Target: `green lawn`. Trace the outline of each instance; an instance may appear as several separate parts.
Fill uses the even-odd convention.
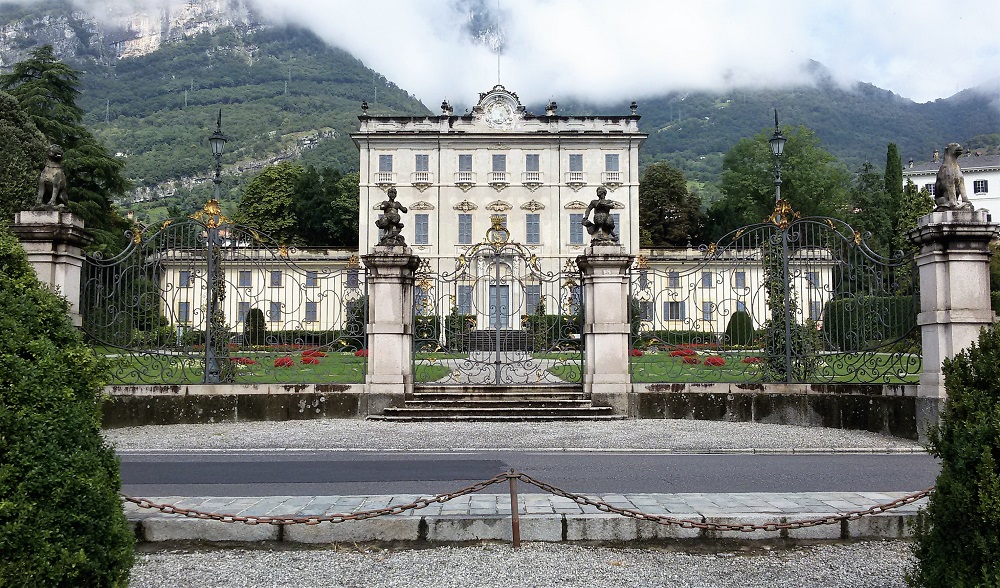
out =
[[[730,383],[763,381],[759,364],[742,363],[744,358],[756,356],[752,353],[734,353],[722,352],[714,354],[724,359],[726,365],[718,366],[704,365],[708,353],[697,354],[698,364],[685,364],[682,357],[671,357],[668,352],[659,352],[631,358],[632,381],[639,383]],[[820,362],[810,382],[819,383],[860,383],[905,384],[917,383],[922,365],[920,356],[912,354],[855,353],[851,354],[825,354],[820,357]]]

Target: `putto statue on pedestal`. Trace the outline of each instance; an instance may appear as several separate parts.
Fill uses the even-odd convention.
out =
[[[610,214],[615,202],[606,199],[607,189],[602,186],[597,189],[597,198],[591,201],[581,222],[591,236],[591,245],[618,245],[619,237],[615,227],[614,217]],[[593,214],[593,221],[588,220],[592,210]]]
[[[66,177],[61,164],[63,153],[62,148],[58,145],[54,144],[49,146],[45,165],[39,177],[39,186],[35,204],[32,210],[47,210],[68,209],[69,202]]]
[[[388,200],[383,201],[379,204],[378,208],[383,211],[382,215],[376,222],[376,227],[382,231],[382,235],[377,245],[390,246],[405,246],[405,237],[400,233],[404,225],[399,221],[401,220],[400,213],[407,213],[408,209],[395,200],[397,193],[396,188],[392,187],[387,191]]]

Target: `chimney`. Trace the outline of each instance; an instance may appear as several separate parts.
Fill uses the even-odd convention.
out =
[[[935,163],[940,163],[940,155],[939,150],[935,149],[933,152],[932,157],[932,162]]]
[[[555,101],[551,101],[546,105],[545,110],[546,116],[554,116],[557,109],[557,105]]]
[[[442,115],[447,116],[451,116],[453,113],[453,109],[449,102],[445,99],[441,104]]]
[[[913,158],[909,158],[908,160],[908,164],[907,164],[909,169],[912,169],[914,165],[914,161]]]

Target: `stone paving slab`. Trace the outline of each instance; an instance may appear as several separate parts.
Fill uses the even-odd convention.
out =
[[[410,509],[401,514],[333,524],[325,522],[318,525],[247,525],[164,514],[126,502],[124,509],[140,540],[151,543],[185,541],[243,543],[278,541],[287,543],[378,542],[451,543],[486,540],[509,541],[511,537],[509,494],[478,494],[421,509]],[[911,537],[919,509],[926,505],[926,498],[888,512],[855,520],[798,529],[767,531],[715,531],[636,520],[550,494],[519,494],[518,505],[523,541],[540,541],[604,543],[689,539],[710,541],[719,539],[808,541],[813,540],[905,539]],[[778,523],[817,518],[865,509],[906,496],[907,492],[819,492],[815,493],[612,494],[588,496],[622,508],[701,523],[752,524]],[[414,502],[414,495],[382,496],[151,497],[151,501],[222,514],[287,516],[296,517],[348,514]]]

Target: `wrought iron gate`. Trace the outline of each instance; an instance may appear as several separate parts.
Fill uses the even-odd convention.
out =
[[[217,203],[210,201],[203,210],[188,218],[168,220],[146,230],[133,230],[129,247],[115,258],[87,257],[82,300],[83,328],[92,345],[114,361],[113,384],[248,383],[308,383],[363,382],[366,364],[366,298],[364,274],[356,256],[313,254],[284,246],[249,227],[232,224],[220,213]]]
[[[768,222],[739,229],[710,245],[685,250],[654,260],[640,258],[631,273],[630,304],[633,343],[632,366],[633,382],[659,382],[915,383],[921,370],[920,341],[916,321],[919,305],[913,259],[901,253],[889,260],[877,254],[865,242],[865,237],[840,220],[819,217],[801,219],[782,200]]]
[[[455,260],[424,260],[417,273],[414,301],[414,372],[417,385],[481,385],[486,386],[579,384],[581,380],[582,348],[580,329],[583,302],[579,270],[571,260],[538,257],[525,246],[509,241],[509,233],[499,218],[495,218],[485,240],[469,248]],[[449,264],[445,271],[431,264]]]

